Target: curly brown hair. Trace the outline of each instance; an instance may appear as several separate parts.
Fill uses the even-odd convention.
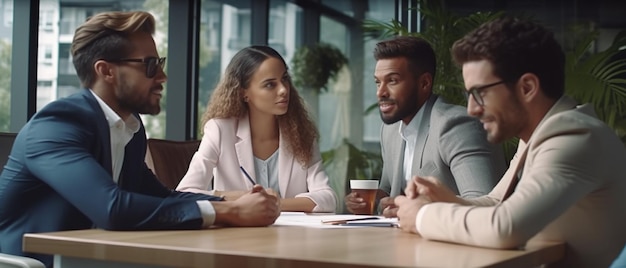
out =
[[[73,58],[73,62],[79,78],[83,87],[87,88],[91,87],[95,79],[95,73],[93,67],[94,63],[100,59],[110,59],[123,58],[131,52],[132,46],[128,36],[137,32],[142,32],[150,34],[154,34],[155,30],[155,22],[154,18],[149,12],[137,11],[135,12],[106,12],[97,14],[89,18],[80,26],[76,29],[70,50]]]
[[[504,80],[510,89],[519,77],[525,73],[533,73],[540,79],[542,92],[547,96],[557,100],[564,94],[565,60],[564,53],[560,45],[554,37],[553,33],[537,23],[512,17],[504,17],[483,24],[454,43],[452,50],[453,59],[459,66],[469,61],[487,60],[493,64],[494,74]]]
[[[244,90],[248,88],[252,77],[262,63],[270,57],[278,59],[284,64],[286,70],[288,70],[287,64],[279,53],[270,47],[266,46],[249,46],[236,53],[226,68],[225,72],[212,94],[202,118],[202,125],[206,124],[211,118],[241,118],[248,114],[249,108],[243,100]],[[319,138],[319,134],[314,122],[309,115],[303,100],[299,95],[290,78],[288,84],[290,90],[288,112],[277,116],[279,130],[288,145],[288,149],[302,165],[308,166],[312,158],[315,144]]]

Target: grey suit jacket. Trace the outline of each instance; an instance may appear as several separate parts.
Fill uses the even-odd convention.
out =
[[[464,197],[475,197],[487,194],[495,185],[506,169],[506,163],[500,146],[491,144],[486,139],[486,133],[477,119],[468,116],[464,107],[447,103],[441,98],[433,94],[422,107],[423,111],[418,128],[418,133],[411,175],[434,176],[438,178],[448,187]],[[396,123],[382,126],[381,135],[381,149],[383,161],[383,167],[380,188],[391,196],[401,195],[406,185],[406,178],[402,176],[405,142],[400,135],[399,131],[402,120]]]
[[[608,267],[618,255],[626,242],[626,151],[623,144],[611,129],[595,117],[592,108],[588,105],[577,107],[573,100],[563,97],[549,111],[533,133],[527,144],[520,142],[516,156],[511,162],[510,168],[490,194],[480,198],[469,200],[474,206],[445,203],[432,203],[421,208],[421,222],[416,222],[419,233],[425,238],[486,247],[510,248],[524,245],[529,240],[566,241],[567,247],[565,259],[554,266],[571,267]],[[505,194],[516,178],[517,170],[521,170],[522,174],[514,191],[505,199]]]

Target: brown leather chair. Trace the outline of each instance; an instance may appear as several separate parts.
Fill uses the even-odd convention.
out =
[[[192,157],[199,147],[200,140],[180,141],[167,140],[150,138],[147,142],[148,150],[146,154],[146,163],[160,181],[169,189],[175,189],[187,170]]]
[[[15,139],[17,135],[17,133],[10,133],[0,132],[0,171],[1,173],[2,169],[6,163],[11,150]]]

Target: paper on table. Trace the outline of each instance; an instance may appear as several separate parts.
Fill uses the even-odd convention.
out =
[[[321,221],[326,221],[349,220],[374,217],[369,215],[334,214],[308,214],[300,212],[282,212],[273,225],[282,226],[300,226],[316,228],[345,228],[362,227],[364,226],[358,226],[325,224]],[[363,220],[357,222],[387,221],[387,219],[381,216],[373,216],[380,219],[375,220]]]

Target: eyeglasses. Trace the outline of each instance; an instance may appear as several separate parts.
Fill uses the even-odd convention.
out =
[[[147,78],[153,78],[156,74],[159,68],[163,69],[166,59],[166,57],[156,58],[158,57],[147,57],[142,59],[136,58],[128,58],[113,60],[108,60],[106,61],[115,62],[137,62],[142,63],[146,65],[146,70],[145,74]]]
[[[484,101],[482,96],[481,93],[485,90],[491,87],[501,84],[506,83],[504,82],[506,81],[502,80],[500,81],[480,86],[470,88],[469,90],[465,91],[464,92],[467,99],[469,100],[469,95],[471,95],[474,99],[480,106],[484,106]]]

